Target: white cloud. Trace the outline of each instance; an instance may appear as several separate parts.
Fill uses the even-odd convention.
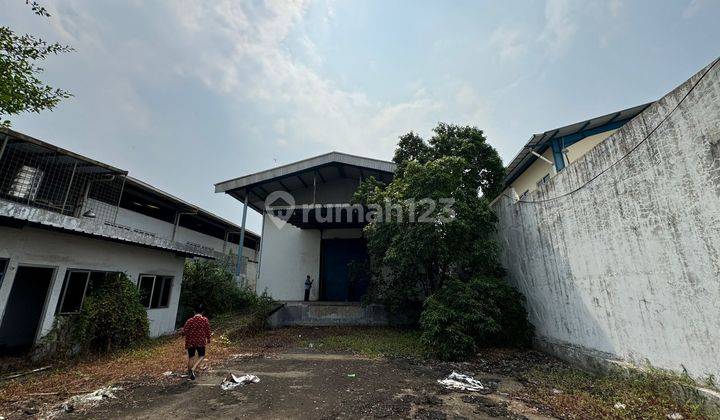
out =
[[[623,4],[622,0],[610,0],[608,4],[608,6],[610,13],[612,17],[618,17],[624,5]]]
[[[697,15],[697,13],[707,5],[707,0],[691,0],[687,6],[683,11],[683,18],[688,19],[693,17]]]
[[[554,55],[560,55],[568,49],[572,40],[578,31],[578,24],[575,19],[577,12],[576,8],[578,3],[568,0],[547,0],[545,8],[545,22],[544,27],[538,39],[542,43],[546,46],[548,52]]]
[[[276,144],[285,146],[293,135],[293,140],[322,145],[326,148],[383,157],[390,156],[399,135],[411,130],[424,130],[427,134],[437,121],[448,116],[448,103],[432,99],[422,86],[409,92],[406,99],[388,103],[377,102],[367,97],[365,93],[341,88],[333,81],[323,76],[315,67],[323,60],[304,28],[303,19],[309,5],[303,1],[288,2],[267,2],[253,6],[232,2],[210,3],[182,3],[172,6],[178,22],[188,33],[183,39],[197,55],[180,66],[178,70],[185,74],[193,74],[209,87],[219,93],[250,102],[255,109],[281,112],[284,118],[275,121],[273,129],[284,138]],[[467,94],[457,98],[459,104],[474,112],[477,107]],[[287,47],[293,41],[308,47],[300,54]],[[460,118],[464,116],[461,112],[451,115]],[[332,8],[326,8],[327,13],[332,14]],[[312,50],[310,58],[306,50]]]
[[[518,29],[509,28],[505,26],[500,26],[490,35],[490,45],[498,50],[499,57],[503,60],[516,59],[524,55],[527,50],[527,46],[524,40],[523,32]]]

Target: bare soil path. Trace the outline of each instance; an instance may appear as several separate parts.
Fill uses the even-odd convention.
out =
[[[266,419],[311,418],[343,419],[350,418],[418,418],[422,419],[469,418],[548,418],[516,401],[511,401],[504,396],[507,387],[519,386],[513,380],[496,375],[485,375],[475,378],[493,386],[494,392],[488,395],[444,390],[436,381],[445,374],[444,369],[402,360],[391,360],[335,353],[301,352],[297,348],[287,352],[269,356],[234,360],[222,368],[209,370],[200,374],[197,380],[162,386],[141,386],[119,394],[119,399],[98,406],[83,414],[67,414],[66,417],[113,418],[262,418]],[[262,381],[227,391],[221,390],[219,385],[229,372],[256,374]]]

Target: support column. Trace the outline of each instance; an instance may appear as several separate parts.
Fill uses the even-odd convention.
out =
[[[236,275],[240,276],[242,268],[242,262],[244,241],[246,225],[246,218],[247,214],[248,202],[249,191],[245,188],[244,203],[243,212],[238,250],[238,254],[236,268]]]

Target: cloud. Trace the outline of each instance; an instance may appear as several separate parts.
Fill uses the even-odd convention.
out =
[[[691,0],[687,7],[683,11],[683,15],[682,13],[683,18],[688,19],[696,16],[698,12],[704,8],[707,4],[707,0]]]
[[[448,110],[459,102],[432,99],[425,86],[416,86],[405,98],[392,102],[379,102],[371,99],[364,92],[343,89],[316,69],[317,64],[323,62],[323,58],[305,29],[304,19],[311,5],[304,1],[244,3],[229,2],[171,3],[172,14],[187,35],[176,35],[175,39],[189,44],[186,48],[194,52],[192,59],[178,64],[177,71],[183,74],[192,74],[217,93],[249,103],[256,111],[283,115],[270,127],[283,137],[280,145],[296,142],[315,144],[317,148],[336,149],[375,156],[390,156],[398,136],[410,130],[423,130],[429,133],[432,126],[442,118],[463,118],[463,112],[451,114]],[[332,21],[332,7],[327,7],[321,21]],[[472,113],[478,105],[459,97]],[[509,55],[515,54],[519,46],[509,45]],[[302,47],[301,51],[289,45]]]
[[[611,0],[608,2],[608,6],[611,16],[613,17],[617,17],[619,16],[621,11],[624,6],[622,0]]]
[[[575,20],[575,16],[577,12],[576,8],[578,4],[570,0],[547,0],[544,13],[545,17],[545,23],[538,40],[544,45],[549,53],[556,56],[565,52],[569,47],[578,30],[578,24]]]
[[[499,56],[501,60],[509,60],[519,58],[525,54],[527,50],[527,46],[523,39],[523,32],[518,29],[514,29],[504,26],[500,26],[494,30],[490,37],[490,45],[498,50]]]

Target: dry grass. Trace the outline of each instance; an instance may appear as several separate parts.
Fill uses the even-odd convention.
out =
[[[50,370],[6,381],[0,383],[0,416],[7,417],[12,414],[26,412],[41,412],[62,402],[74,395],[93,391],[101,387],[113,384],[129,386],[169,383],[183,380],[176,376],[164,376],[163,372],[170,371],[184,373],[186,369],[186,352],[184,348],[184,338],[178,335],[149,340],[137,347],[104,355],[89,357],[71,362],[58,363]],[[240,333],[248,320],[248,316],[230,316],[213,320],[213,338],[208,348],[205,365],[210,369],[223,364],[234,353],[261,353],[270,352],[284,348],[293,343],[294,339],[285,330],[273,331],[256,336],[246,336]],[[227,336],[233,336],[232,340]]]

